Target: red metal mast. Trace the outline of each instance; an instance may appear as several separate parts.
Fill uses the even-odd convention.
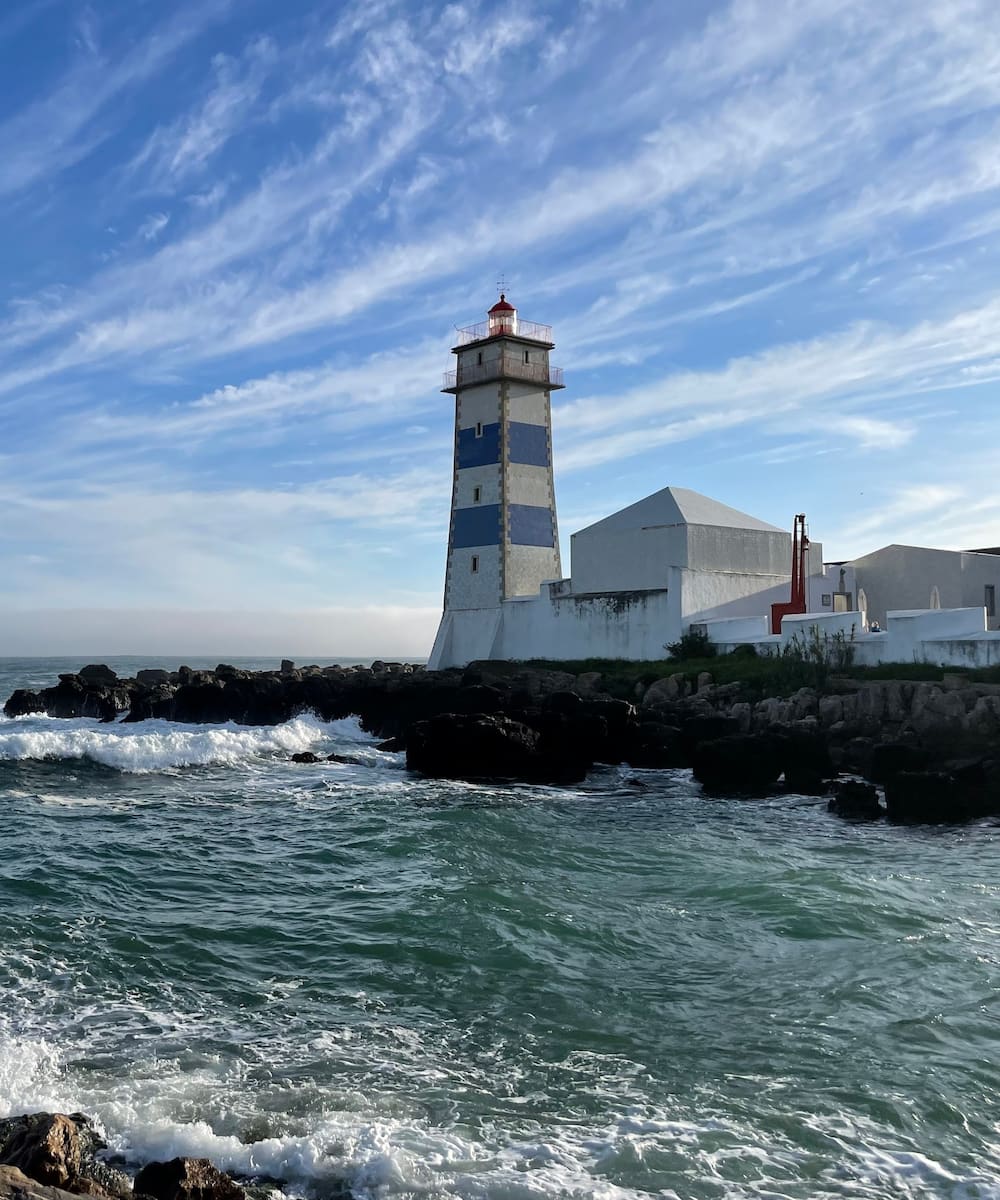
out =
[[[794,518],[792,542],[791,589],[789,602],[774,603],[771,607],[771,621],[772,633],[780,633],[782,620],[785,615],[807,612],[806,595],[806,560],[809,541],[806,531],[806,514],[796,514]]]

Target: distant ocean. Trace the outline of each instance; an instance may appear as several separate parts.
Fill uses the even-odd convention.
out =
[[[799,1198],[1000,1197],[1000,828],[990,821],[960,828],[857,826],[833,819],[818,799],[705,800],[687,772],[601,768],[580,788],[474,786],[409,777],[400,756],[379,752],[352,720],[325,724],[306,715],[274,729],[0,718],[0,1115],[43,1109],[93,1113],[114,1149],[134,1164],[178,1154],[203,1155],[293,1196],[458,1197],[468,1200]],[[0,660],[0,701],[16,687],[46,685],[81,660]],[[300,749],[356,755],[356,764],[293,765],[288,756]],[[110,660],[123,673],[171,661]]]

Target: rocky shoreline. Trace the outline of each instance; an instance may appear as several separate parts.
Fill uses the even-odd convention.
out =
[[[133,722],[157,718],[186,723],[280,724],[308,711],[325,721],[354,716],[390,750],[406,751],[408,767],[430,776],[463,779],[506,779],[555,784],[579,783],[596,764],[627,764],[635,768],[690,767],[708,795],[758,795],[776,790],[830,797],[830,810],[846,816],[904,821],[958,821],[1000,814],[1000,685],[975,684],[960,676],[945,676],[939,684],[833,678],[822,691],[803,687],[790,696],[753,699],[741,683],[717,686],[707,672],[693,679],[679,672],[636,687],[630,700],[612,696],[599,672],[577,674],[520,664],[481,662],[464,669],[433,672],[403,663],[375,663],[370,667],[297,667],[287,660],[279,671],[246,671],[222,663],[214,670],[142,671],[133,679],[121,679],[106,665],[92,664],[40,691],[17,690],[3,706],[8,718],[31,714]],[[304,753],[298,761],[319,761]]]
[[[0,1120],[0,1200],[69,1200],[85,1196],[89,1200],[189,1200],[248,1200],[246,1191],[232,1177],[213,1166],[207,1159],[176,1158],[168,1162],[149,1162],[132,1178],[119,1164],[103,1155],[108,1147],[87,1115],[38,1112]]]

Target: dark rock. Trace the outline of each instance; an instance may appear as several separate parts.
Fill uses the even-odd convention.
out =
[[[732,736],[741,736],[739,722],[731,717],[720,715],[709,715],[705,714],[684,718],[680,727],[682,747],[690,762],[697,746],[704,742],[712,742]]]
[[[295,664],[292,660],[282,659],[280,665],[280,673],[283,675],[287,675],[292,674],[295,670]]]
[[[909,823],[945,823],[966,821],[970,816],[968,798],[950,774],[940,771],[900,770],[891,775],[885,785],[887,815],[891,821]]]
[[[475,685],[462,689],[460,693],[460,711],[468,713],[482,713],[491,714],[501,712],[505,705],[505,697],[503,692],[496,688],[488,685]]]
[[[784,769],[780,742],[772,736],[739,734],[701,742],[696,746],[692,758],[693,775],[707,791],[725,794],[759,794],[773,787]]]
[[[783,759],[785,786],[787,791],[803,795],[824,795],[828,790],[826,782],[835,772],[825,736],[815,727],[792,727],[778,733],[781,754]]]
[[[328,754],[325,761],[348,765],[363,765],[363,760],[357,756],[351,755],[346,755],[335,753]]]
[[[675,726],[645,720],[632,730],[623,760],[635,767],[658,769],[683,767],[690,764],[690,758],[683,746],[680,729]]]
[[[78,1195],[59,1188],[42,1184],[30,1178],[16,1167],[0,1165],[0,1200],[78,1200]]]
[[[147,1196],[155,1200],[246,1200],[246,1194],[231,1177],[214,1167],[208,1159],[178,1158],[165,1162],[150,1163],[139,1172],[134,1181],[135,1196]]]
[[[38,1183],[81,1195],[122,1198],[128,1196],[131,1190],[126,1176],[97,1161],[95,1153],[106,1145],[93,1129],[88,1118],[81,1114],[64,1115],[41,1112],[0,1121],[0,1163],[17,1168]]]
[[[906,743],[878,743],[873,746],[870,763],[866,775],[873,782],[883,784],[900,772],[919,772],[928,766],[928,753],[921,748]]]
[[[375,748],[380,751],[387,752],[401,752],[406,750],[406,742],[404,738],[400,737],[393,737],[378,743]]]
[[[108,683],[114,683],[118,681],[118,676],[116,672],[105,664],[87,664],[78,673],[79,677],[89,682]]]
[[[869,777],[873,751],[875,743],[872,738],[864,736],[850,737],[841,745],[837,754],[839,768],[844,771],[860,774]]]
[[[946,763],[941,770],[901,771],[892,776],[885,785],[887,814],[892,821],[907,823],[953,823],[1000,814],[1000,759],[987,758],[960,760]]]
[[[25,689],[18,689],[9,697],[4,706],[3,712],[7,717],[12,718],[37,713],[44,713],[46,709],[46,702],[41,694]]]
[[[571,746],[552,729],[543,736],[526,724],[501,716],[481,714],[440,714],[427,721],[419,722],[410,729],[407,747],[407,767],[433,777],[465,779],[514,779],[537,782],[580,782],[592,763],[585,746]]]
[[[860,820],[873,820],[883,817],[886,811],[879,802],[877,790],[873,785],[855,780],[842,780],[837,783],[835,793],[829,800],[828,811],[842,817]]]
[[[311,764],[322,761],[320,757],[311,751],[295,752],[291,757],[291,761],[296,763]]]
[[[137,672],[136,677],[136,682],[141,685],[146,686],[151,686],[159,684],[168,683],[170,679],[170,673],[163,669],[144,669]]]

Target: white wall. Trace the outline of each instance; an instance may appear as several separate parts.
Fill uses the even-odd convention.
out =
[[[684,570],[680,572],[681,580],[683,621],[686,628],[689,623],[741,617],[769,617],[771,603],[789,600],[790,588],[790,577],[778,578],[772,575],[713,571]]]
[[[610,532],[597,527],[574,534],[571,539],[571,574],[575,592],[592,593],[668,587],[670,567],[686,566],[687,554],[686,525],[674,525],[647,529],[635,528]]]
[[[857,587],[863,588],[867,596],[869,617],[884,624],[889,610],[922,610],[930,607],[932,590],[937,587],[941,609],[983,606],[985,585],[993,584],[1000,603],[1000,556],[899,545],[890,545],[854,561]],[[1000,608],[989,621],[990,629],[1000,629]]]
[[[748,637],[730,621],[708,621],[702,626],[721,653],[728,653],[739,644],[750,643],[757,647],[759,653],[778,653],[795,638],[809,642],[815,632],[830,639],[842,633],[853,645],[853,661],[860,666],[897,662],[924,662],[940,666],[985,667],[1000,663],[1000,631],[986,631],[985,608],[892,611],[887,614],[884,631],[875,634],[861,632],[860,613],[791,615],[784,618],[780,635],[773,637]]]
[[[566,592],[562,584],[544,585],[537,597],[505,601],[499,609],[445,612],[428,664],[430,670],[463,665],[476,659],[522,660],[536,658],[573,659],[596,657],[642,660],[663,659],[665,645],[680,638],[680,623],[675,601],[667,590],[622,592],[612,595],[579,595]]]

